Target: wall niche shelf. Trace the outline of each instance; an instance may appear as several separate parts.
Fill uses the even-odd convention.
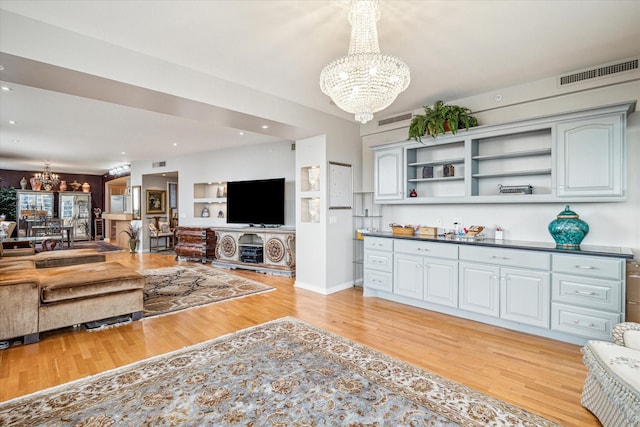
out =
[[[209,218],[226,218],[226,205],[227,201],[226,194],[226,182],[211,182],[207,183],[194,183],[194,217],[205,218],[208,217],[202,215],[205,208],[209,211]],[[222,216],[220,216],[220,212],[222,212]]]

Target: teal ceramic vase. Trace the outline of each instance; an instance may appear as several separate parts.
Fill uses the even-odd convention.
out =
[[[579,248],[580,244],[589,231],[589,227],[587,223],[579,218],[577,214],[569,209],[569,205],[566,205],[565,210],[558,214],[556,219],[549,224],[548,229],[556,243],[556,247],[563,248]]]

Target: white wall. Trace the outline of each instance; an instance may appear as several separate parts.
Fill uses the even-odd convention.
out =
[[[295,287],[311,290],[318,293],[326,294],[328,261],[327,254],[327,202],[326,197],[327,179],[326,134],[314,137],[296,141],[296,173],[297,177],[296,186],[297,201],[296,236],[297,262]],[[302,167],[320,166],[320,181],[319,186],[320,190],[316,193],[320,195],[320,221],[316,223],[305,221],[305,216],[301,209],[301,183],[300,176]]]
[[[484,225],[488,227],[497,224],[505,228],[505,238],[514,240],[554,242],[547,229],[548,225],[564,207],[564,203],[498,204],[385,205],[383,211],[384,225],[394,222],[436,226],[440,219],[445,227],[452,227],[454,218],[462,218],[464,225]],[[640,100],[640,82],[634,81],[613,86],[546,96],[542,100],[539,85],[531,84],[505,90],[509,93],[517,93],[519,99],[511,105],[495,107],[494,94],[503,92],[498,91],[469,98],[445,102],[465,106],[473,106],[480,123],[484,125],[506,123],[519,120],[596,107],[632,100]],[[572,203],[570,208],[589,224],[590,230],[582,245],[621,246],[631,248],[638,258],[640,254],[640,146],[640,113],[636,112],[628,116],[627,139],[627,200],[623,202],[605,203]],[[373,153],[369,148],[380,143],[406,140],[408,128],[404,127],[377,133],[371,133],[363,137],[363,180],[365,187],[372,191],[373,185]]]
[[[292,149],[289,140],[280,142],[213,151],[186,156],[164,159],[152,159],[132,163],[132,183],[135,177],[174,171],[178,171],[178,207],[180,224],[198,226],[226,225],[226,221],[218,219],[213,215],[209,218],[202,218],[195,215],[193,199],[194,195],[194,184],[212,182],[258,179],[285,178],[285,224],[291,226],[295,225],[295,178],[294,174],[295,164],[295,153]],[[166,166],[161,168],[153,168],[152,163],[159,160],[166,161]],[[255,208],[268,209],[268,205]],[[145,177],[144,186],[149,181]]]

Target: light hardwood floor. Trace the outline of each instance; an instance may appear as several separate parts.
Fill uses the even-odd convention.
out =
[[[529,335],[374,298],[363,298],[361,288],[353,288],[327,296],[295,288],[293,279],[236,270],[235,273],[276,287],[274,291],[135,322],[122,326],[94,332],[71,328],[42,334],[40,343],[16,346],[0,352],[0,402],[124,365],[285,316],[291,316],[346,337],[392,356],[568,426],[599,426],[597,419],[579,403],[586,372],[578,346]],[[107,253],[107,259],[140,269],[165,267],[176,264],[172,255],[120,253]]]

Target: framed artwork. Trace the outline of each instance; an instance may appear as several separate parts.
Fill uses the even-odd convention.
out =
[[[352,205],[352,167],[350,164],[346,164],[334,162],[329,162],[328,172],[329,176],[328,182],[329,188],[329,209],[351,209]]]
[[[131,188],[132,206],[132,220],[141,220],[141,186],[134,186]]]
[[[146,214],[164,214],[166,211],[166,190],[146,190]]]

